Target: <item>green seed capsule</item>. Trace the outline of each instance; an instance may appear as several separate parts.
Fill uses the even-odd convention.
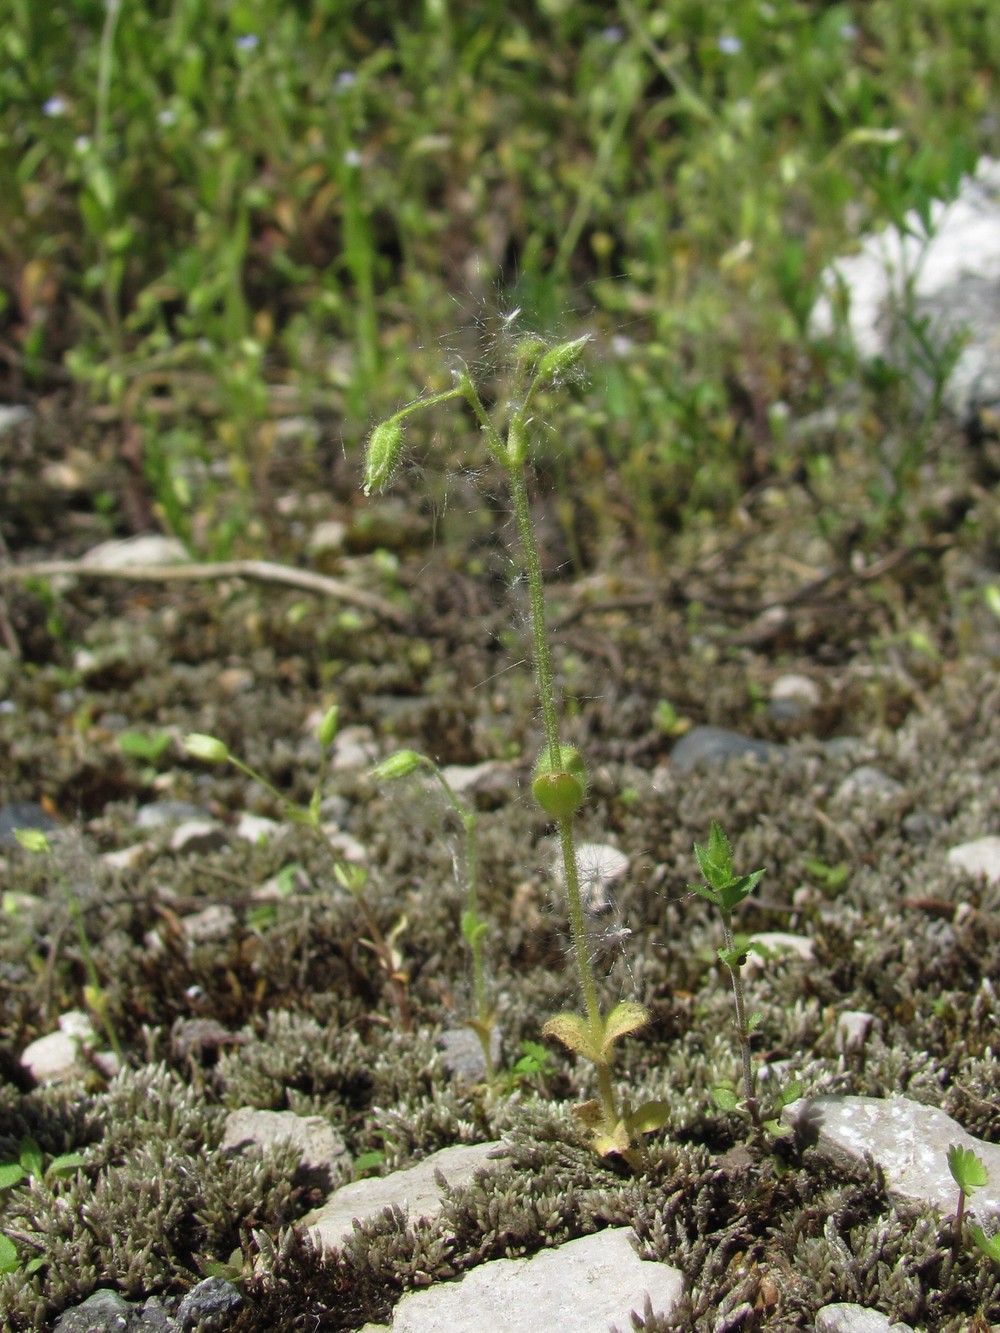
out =
[[[402,423],[398,418],[390,418],[375,427],[369,439],[365,455],[364,492],[367,497],[374,490],[381,490],[390,480],[400,460],[404,445],[404,435]]]

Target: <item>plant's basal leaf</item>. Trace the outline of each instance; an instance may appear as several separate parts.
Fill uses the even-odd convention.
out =
[[[596,1063],[602,1063],[602,1054],[595,1044],[587,1021],[578,1014],[562,1013],[551,1018],[543,1025],[542,1032],[544,1036],[554,1037],[574,1053],[582,1055]]]
[[[739,1099],[733,1089],[722,1085],[712,1088],[712,1097],[718,1109],[728,1112],[736,1110],[739,1105]]]
[[[616,1041],[622,1037],[640,1029],[649,1022],[649,1013],[644,1007],[634,1002],[622,1001],[611,1010],[604,1022],[604,1032],[602,1046],[602,1057],[607,1060]]]
[[[626,1126],[631,1136],[648,1133],[662,1128],[669,1123],[670,1105],[666,1100],[654,1100],[642,1104],[632,1113],[626,1117]]]
[[[953,1143],[949,1147],[947,1157],[949,1168],[954,1179],[964,1194],[969,1195],[972,1190],[986,1185],[988,1178],[984,1164],[975,1151]]]

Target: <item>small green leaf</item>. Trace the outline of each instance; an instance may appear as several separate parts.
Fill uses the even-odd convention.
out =
[[[471,909],[464,912],[461,919],[461,929],[464,937],[470,946],[474,946],[488,932],[489,923],[480,919],[475,911]]]
[[[739,1105],[739,1098],[733,1089],[720,1084],[712,1089],[712,1097],[717,1109],[727,1112],[735,1111]]]
[[[10,1273],[16,1271],[20,1265],[18,1253],[15,1244],[4,1234],[0,1232],[0,1273]]]
[[[84,1157],[80,1153],[72,1152],[54,1157],[50,1163],[46,1174],[61,1178],[70,1176],[76,1171],[86,1165]]]
[[[19,1162],[6,1162],[0,1165],[0,1190],[10,1188],[27,1178],[28,1173]]]
[[[47,853],[51,851],[51,844],[44,833],[36,829],[19,829],[14,829],[14,836],[19,845],[26,850],[35,853]]]
[[[118,743],[122,753],[128,757],[137,759],[146,763],[155,764],[160,760],[173,743],[173,736],[168,732],[147,733],[129,730],[121,733],[118,737]]]
[[[646,1134],[662,1128],[669,1123],[671,1107],[669,1102],[662,1100],[652,1100],[642,1104],[633,1112],[626,1117],[626,1126],[630,1135]]]
[[[778,1098],[778,1104],[782,1109],[801,1099],[803,1092],[803,1086],[801,1080],[796,1079],[786,1085],[780,1092]]]
[[[589,1059],[596,1064],[603,1064],[603,1054],[595,1042],[588,1022],[580,1014],[562,1013],[547,1020],[542,1029],[542,1036],[555,1038],[570,1050]]]
[[[358,1155],[354,1160],[353,1169],[355,1180],[373,1171],[384,1163],[386,1156],[385,1151],[376,1149]]]
[[[1000,1267],[1000,1235],[987,1236],[981,1227],[974,1224],[970,1229],[975,1242],[984,1255],[991,1259],[994,1264]]]
[[[971,1196],[972,1191],[987,1184],[988,1176],[983,1162],[974,1151],[957,1144],[951,1144],[948,1149],[947,1160],[953,1178],[966,1198]]]
[[[763,1120],[762,1124],[765,1131],[773,1138],[781,1138],[788,1137],[792,1132],[792,1128],[775,1118]]]
[[[19,1143],[19,1163],[29,1175],[37,1179],[42,1180],[44,1173],[44,1159],[40,1146],[32,1136],[24,1136]]]
[[[646,1026],[650,1018],[648,1011],[639,1003],[624,1001],[616,1005],[605,1018],[602,1046],[602,1058],[605,1063],[609,1062],[615,1043],[621,1038]]]

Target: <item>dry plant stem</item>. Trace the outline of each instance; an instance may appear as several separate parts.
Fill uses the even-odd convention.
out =
[[[281,584],[319,593],[375,613],[382,619],[398,626],[406,624],[406,613],[379,596],[352,587],[339,580],[309,571],[260,560],[239,560],[234,561],[151,566],[133,566],[126,569],[113,569],[83,561],[50,561],[0,566],[0,584],[25,579],[65,576],[120,579],[133,582],[212,581],[233,577],[268,583]]]
[[[741,1051],[744,1086],[747,1108],[755,1129],[761,1133],[763,1128],[757,1100],[755,1096],[753,1070],[746,1015],[745,998],[740,969],[727,963],[732,980],[738,1033]],[[735,952],[735,945],[731,913],[721,910],[726,952]]]

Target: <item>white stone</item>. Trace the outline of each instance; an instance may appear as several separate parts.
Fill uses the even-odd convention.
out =
[[[478,1170],[491,1167],[490,1155],[502,1146],[497,1141],[484,1144],[454,1146],[434,1153],[413,1167],[381,1177],[355,1181],[336,1190],[322,1207],[306,1215],[301,1222],[311,1231],[316,1247],[322,1250],[341,1246],[353,1235],[353,1222],[377,1216],[386,1208],[396,1204],[406,1212],[411,1223],[431,1220],[439,1215],[443,1206],[442,1190],[436,1178],[438,1172],[452,1186],[470,1183]]]
[[[895,1333],[913,1333],[912,1326],[902,1322],[892,1322],[888,1316],[857,1304],[843,1302],[827,1305],[817,1311],[815,1326],[816,1333],[886,1333],[890,1329]]]
[[[858,353],[868,361],[882,356],[908,369],[905,352],[906,322],[899,316],[908,309],[917,320],[927,319],[930,343],[943,350],[953,338],[966,336],[944,392],[947,407],[964,419],[978,408],[1000,401],[1000,198],[1000,163],[983,158],[974,178],[965,178],[953,203],[934,201],[931,206],[932,236],[925,240],[917,213],[906,215],[907,235],[894,227],[863,237],[859,254],[833,262],[821,279],[826,292],[814,306],[809,327],[814,335],[829,335],[836,326],[832,294],[842,282],[849,296],[848,331]]]
[[[280,830],[281,826],[279,822],[263,816],[255,815],[249,812],[242,812],[235,827],[235,832],[237,836],[255,845],[265,844]]]
[[[951,848],[946,856],[949,864],[973,876],[985,876],[990,883],[1000,882],[1000,836],[987,836]]]
[[[135,868],[153,850],[152,844],[142,841],[117,850],[101,854],[99,859],[112,870],[123,871]]]
[[[179,853],[203,853],[219,849],[226,844],[226,832],[222,826],[209,820],[184,820],[172,833],[169,845],[171,851]]]
[[[43,1084],[58,1082],[66,1078],[77,1069],[81,1045],[89,1045],[94,1042],[95,1036],[91,1020],[85,1012],[74,1010],[61,1015],[59,1019],[59,1030],[37,1039],[24,1048],[19,1062],[31,1075],[36,1083]]]
[[[772,685],[770,696],[773,701],[793,701],[809,708],[817,708],[822,700],[819,688],[811,678],[801,674],[789,673],[776,678]]]
[[[648,1295],[654,1313],[667,1317],[678,1307],[683,1291],[683,1274],[663,1262],[641,1260],[631,1243],[631,1228],[612,1228],[540,1252],[528,1258],[494,1260],[476,1267],[455,1282],[437,1284],[423,1291],[406,1293],[394,1310],[392,1333],[442,1333],[443,1329],[471,1333],[537,1333],[541,1330],[564,1333],[608,1333],[609,1326],[623,1332],[632,1327],[631,1312],[642,1315]]]
[[[327,520],[317,524],[313,529],[308,539],[307,548],[310,554],[317,555],[340,552],[344,546],[347,529],[346,524],[338,520]]]
[[[334,740],[332,756],[332,768],[339,770],[368,767],[377,762],[378,752],[372,729],[366,726],[357,725],[346,727],[339,731]]]
[[[264,1148],[280,1143],[289,1143],[301,1151],[302,1166],[312,1170],[330,1168],[344,1163],[347,1150],[343,1139],[324,1118],[318,1115],[303,1117],[289,1111],[277,1112],[245,1107],[229,1113],[225,1119],[221,1150],[236,1149],[249,1142]]]
[[[983,1161],[990,1183],[967,1201],[967,1211],[981,1220],[1000,1217],[1000,1146],[973,1137],[945,1112],[904,1097],[827,1096],[799,1100],[782,1113],[808,1143],[815,1139],[817,1150],[836,1166],[853,1168],[862,1164],[866,1154],[870,1154],[884,1174],[889,1195],[908,1204],[931,1205],[945,1215],[954,1213],[958,1192],[947,1163],[947,1150],[953,1143],[974,1151]]]
[[[515,781],[514,769],[510,764],[491,759],[472,765],[448,765],[441,770],[445,779],[457,795],[470,795],[484,789],[493,790],[502,790],[513,786]]]
[[[198,912],[181,918],[181,924],[186,940],[192,944],[206,943],[227,938],[236,929],[236,916],[232,908],[224,904],[214,904]]]
[[[127,570],[138,567],[154,567],[189,562],[190,556],[183,544],[175,538],[154,534],[150,534],[102,543],[92,548],[81,557],[81,563],[93,565],[110,570]]]
[[[814,959],[813,944],[810,938],[776,930],[775,932],[759,932],[751,936],[751,940],[779,958],[788,955],[811,963]],[[746,961],[741,969],[744,978],[751,979],[764,974],[773,960],[751,951],[747,955]]]
[[[836,1030],[836,1045],[839,1052],[847,1055],[859,1053],[865,1047],[874,1022],[874,1016],[867,1011],[853,1010],[844,1010],[838,1016]]]
[[[880,803],[894,800],[905,792],[904,786],[874,765],[859,765],[839,785],[834,795],[834,799],[838,804],[850,805],[859,801]]]
[[[30,409],[22,405],[11,405],[1,404],[0,409],[0,435],[1,435],[30,420],[33,415]]]

